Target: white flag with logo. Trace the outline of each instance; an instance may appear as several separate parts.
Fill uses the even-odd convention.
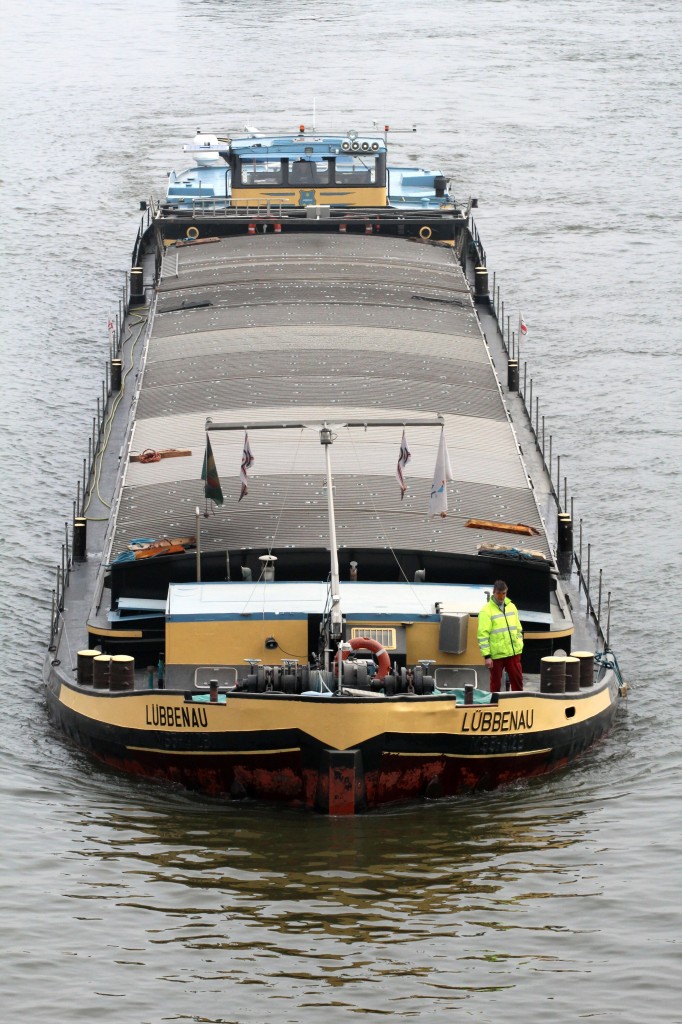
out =
[[[447,480],[454,480],[447,449],[444,432],[442,429],[438,450],[432,485],[428,512],[429,516],[439,515],[443,517],[447,514],[448,505],[447,494]]]

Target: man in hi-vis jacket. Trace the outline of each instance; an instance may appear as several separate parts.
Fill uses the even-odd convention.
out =
[[[523,649],[523,636],[516,606],[507,597],[507,584],[500,579],[494,582],[492,597],[480,612],[478,619],[478,643],[486,665],[490,670],[490,692],[500,692],[502,671],[507,668],[512,691],[519,691],[523,689],[523,681],[520,655]]]

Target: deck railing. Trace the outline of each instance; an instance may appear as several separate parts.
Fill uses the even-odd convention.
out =
[[[77,553],[76,548],[77,520],[87,521],[87,510],[97,487],[98,461],[102,458],[115,408],[113,404],[125,375],[121,364],[125,345],[132,338],[132,324],[126,325],[126,317],[134,310],[137,299],[132,295],[130,275],[126,272],[117,303],[117,308],[107,326],[109,357],[105,364],[101,393],[97,396],[95,413],[92,417],[88,441],[88,454],[82,461],[82,474],[76,485],[76,496],[72,504],[71,523],[65,522],[65,540],[61,547],[61,559],[56,568],[55,585],[53,589],[50,625],[50,651],[56,650],[55,642],[59,632],[67,587]],[[158,212],[158,205],[151,201],[144,209],[132,253],[132,267],[137,266],[142,254],[145,239]]]
[[[493,272],[489,300],[490,309],[495,319],[504,351],[509,359],[517,359],[519,371],[519,383],[518,394],[546,474],[550,493],[555,503],[557,515],[568,512],[572,526],[575,522],[573,494],[569,500],[567,476],[562,474],[561,455],[553,451],[553,435],[547,432],[546,415],[540,415],[539,396],[534,391],[534,377],[529,377],[527,360],[521,361],[520,340],[511,326],[511,316],[506,312],[497,276]],[[574,536],[568,569],[561,564],[561,552],[556,552],[557,563],[564,575],[571,575],[575,569],[579,595],[584,594],[586,614],[592,617],[599,636],[608,650],[610,641],[611,591],[607,591],[604,601],[603,569],[598,570],[597,594],[593,595],[592,544],[584,542],[582,517],[578,523],[578,544],[576,549]],[[471,250],[469,255],[474,257],[479,266],[487,266],[486,257],[477,228],[472,218],[469,225]]]

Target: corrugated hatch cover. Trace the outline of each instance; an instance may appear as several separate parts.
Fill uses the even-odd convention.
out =
[[[428,519],[427,508],[439,437],[438,429],[411,428],[407,432],[412,458],[407,469],[408,490],[402,503],[395,475],[401,428],[339,430],[332,451],[338,536],[340,546],[408,548],[474,554],[480,541],[510,541],[507,534],[469,530],[463,525],[470,517],[527,523],[542,531],[530,546],[550,552],[462,272],[450,249],[390,238],[324,234],[305,236],[282,234],[228,239],[166,252],[131,450],[190,447],[193,456],[150,464],[128,463],[112,548],[114,556],[135,537],[194,533],[194,507],[204,505],[200,476],[205,444],[205,419],[236,422],[297,420],[341,424],[347,419],[443,416],[454,478],[450,487],[447,519]],[[314,431],[256,431],[249,437],[255,458],[246,499],[238,504],[242,433],[212,433],[211,439],[225,499],[224,507],[202,522],[202,549],[327,546],[328,532],[323,450]]]

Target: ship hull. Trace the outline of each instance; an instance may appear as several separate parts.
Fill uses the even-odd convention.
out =
[[[608,672],[601,684],[586,694],[502,694],[497,705],[463,705],[448,697],[352,698],[305,698],[277,695],[233,694],[222,704],[193,703],[180,694],[155,691],[116,695],[87,693],[51,675],[47,688],[50,715],[73,743],[108,765],[131,774],[177,784],[192,792],[219,799],[250,799],[282,803],[332,814],[351,814],[406,800],[435,799],[495,788],[562,768],[584,753],[609,732],[615,718],[619,692],[614,672]]]
[[[476,201],[457,205],[441,173],[386,165],[386,133],[312,138],[301,128],[293,134],[197,137],[190,147],[198,167],[170,177],[166,201],[147,209],[136,239],[123,313],[109,328],[111,353],[99,416],[54,591],[46,678],[48,706],[57,724],[75,744],[116,769],[177,784],[214,798],[253,798],[346,815],[392,803],[489,789],[555,770],[581,755],[609,730],[625,687],[609,644],[610,594],[601,628],[602,578],[596,603],[589,593],[590,560],[573,551],[573,522],[549,441],[548,455],[532,385],[520,387],[518,346],[470,213]],[[499,579],[518,609],[509,653],[523,653],[524,691],[490,695],[478,619]],[[315,184],[344,189],[328,207]]]

